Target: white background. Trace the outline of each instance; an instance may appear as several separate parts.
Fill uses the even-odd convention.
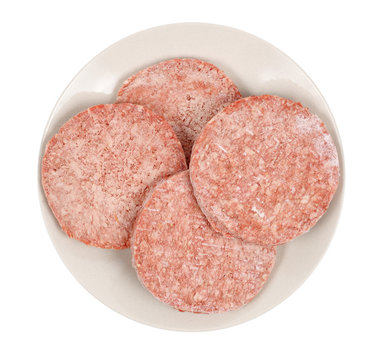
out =
[[[0,10],[0,93],[1,106],[0,151],[1,161],[0,212],[1,225],[0,272],[0,359],[126,359],[130,358],[205,359],[255,358],[266,359],[384,359],[385,287],[384,252],[385,194],[385,109],[385,23],[380,1],[204,1],[72,1],[1,1]],[[50,112],[63,89],[82,66],[103,49],[121,38],[148,27],[186,21],[208,22],[231,26],[253,33],[283,50],[299,64],[315,82],[325,97],[334,114],[343,143],[346,165],[345,203],[338,229],[326,256],[307,282],[285,302],[257,319],[239,326],[214,332],[192,333],[174,332],[152,328],[129,320],[105,307],[83,289],[64,266],[52,246],[41,218],[37,194],[37,162],[41,137]]]

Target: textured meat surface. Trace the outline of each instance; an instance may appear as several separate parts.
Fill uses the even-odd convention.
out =
[[[213,118],[206,126],[194,145],[190,166],[191,180],[198,203],[212,225],[216,230],[248,241],[264,245],[275,245],[284,243],[309,230],[326,211],[338,185],[339,169],[337,151],[332,139],[322,121],[299,103],[276,96],[265,95],[241,99],[227,107]]]
[[[252,300],[260,290],[268,278],[274,263],[276,252],[275,247],[265,247],[222,236],[212,229],[197,204],[193,194],[187,170],[171,177],[157,185],[137,219],[133,244],[133,262],[141,281],[155,297],[179,310],[201,313],[210,313],[223,312],[236,309]]]
[[[188,162],[193,144],[203,127],[216,113],[232,102],[242,98],[237,88],[224,72],[213,65],[197,59],[173,59],[156,64],[141,71],[124,82],[118,94],[117,103],[127,102],[146,106],[166,119],[173,128],[181,142]]]
[[[134,220],[148,191],[157,181],[186,168],[185,158],[181,145],[169,124],[161,117],[141,106],[128,104],[110,104],[95,106],[78,114],[65,123],[47,145],[42,162],[42,183],[49,205],[62,228],[69,236],[94,246],[119,249],[128,247]]]

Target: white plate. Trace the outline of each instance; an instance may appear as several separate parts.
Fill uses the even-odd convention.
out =
[[[206,60],[223,69],[239,88],[243,96],[263,94],[275,94],[301,102],[321,117],[329,130],[338,148],[341,166],[341,176],[339,188],[327,212],[310,232],[279,248],[275,266],[268,282],[258,296],[250,303],[239,310],[222,314],[205,315],[180,312],[158,301],[140,284],[130,263],[130,250],[105,250],[92,247],[67,237],[61,230],[48,206],[40,183],[39,193],[42,212],[47,229],[57,251],[65,264],[77,280],[92,294],[107,306],[131,319],[160,328],[190,331],[211,330],[232,326],[254,318],[271,309],[288,297],[308,278],[326,251],[336,227],[341,209],[344,174],[343,158],[340,138],[332,115],[324,99],[312,81],[290,58],[268,43],[250,34],[231,28],[208,24],[189,23],[163,26],[137,33],[119,41],[95,57],[75,76],[58,101],[52,113],[45,130],[40,151],[39,166],[47,142],[69,118],[87,107],[101,103],[113,103],[122,81],[143,68],[166,59],[181,57],[191,57]]]

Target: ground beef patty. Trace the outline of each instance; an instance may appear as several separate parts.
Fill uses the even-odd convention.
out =
[[[265,95],[241,99],[227,107],[215,116],[205,127],[194,145],[190,166],[191,180],[198,203],[213,227],[222,233],[263,245],[275,245],[284,243],[309,230],[326,211],[338,185],[339,169],[337,151],[332,139],[320,118],[298,103],[276,96]]]
[[[188,162],[190,157],[192,145],[206,123],[219,111],[232,102],[242,98],[237,88],[225,73],[210,63],[195,59],[173,59],[156,64],[141,71],[124,82],[118,93],[117,102],[122,103],[127,102],[144,105],[165,118],[173,128],[180,140]]]
[[[275,247],[265,247],[222,236],[212,229],[194,198],[188,172],[184,171],[171,177],[157,185],[147,201],[137,219],[133,241],[133,262],[142,283],[159,300],[180,310],[201,313],[218,313],[236,309],[252,300],[266,282],[274,263],[276,252]]]
[[[142,106],[129,104],[110,104],[94,106],[78,114],[65,123],[47,145],[42,162],[42,183],[49,205],[62,228],[69,236],[94,246],[119,249],[128,247],[134,220],[148,191],[157,181],[186,168],[185,158],[181,145],[169,124],[162,118]]]

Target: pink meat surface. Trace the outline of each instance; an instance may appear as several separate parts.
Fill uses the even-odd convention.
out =
[[[98,247],[119,249],[128,247],[134,221],[146,195],[156,182],[186,168],[185,158],[181,145],[169,124],[161,117],[141,106],[129,104],[110,104],[94,106],[78,114],[65,123],[47,145],[42,162],[42,183],[49,205],[63,230],[71,237]]]
[[[146,202],[143,209],[137,219],[133,241],[133,262],[139,278],[145,287],[159,300],[179,310],[200,313],[217,313],[236,309],[250,302],[257,294],[266,282],[274,264],[276,252],[275,247],[265,247],[222,236],[211,228],[194,197],[188,171],[183,171],[158,184]]]
[[[205,124],[219,111],[232,102],[241,98],[241,94],[231,80],[220,69],[209,63],[195,59],[172,59],[151,66],[141,71],[124,82],[118,93],[117,103],[132,103],[146,106],[163,117],[170,123],[182,144],[188,163],[193,144]]]
[[[298,103],[277,96],[265,95],[241,99],[222,110],[204,128],[193,148],[190,166],[191,180],[198,203],[213,227],[224,234],[240,238],[246,241],[263,245],[277,245],[287,242],[309,230],[326,211],[338,185],[339,175],[339,165],[337,151],[332,139],[320,118]]]

